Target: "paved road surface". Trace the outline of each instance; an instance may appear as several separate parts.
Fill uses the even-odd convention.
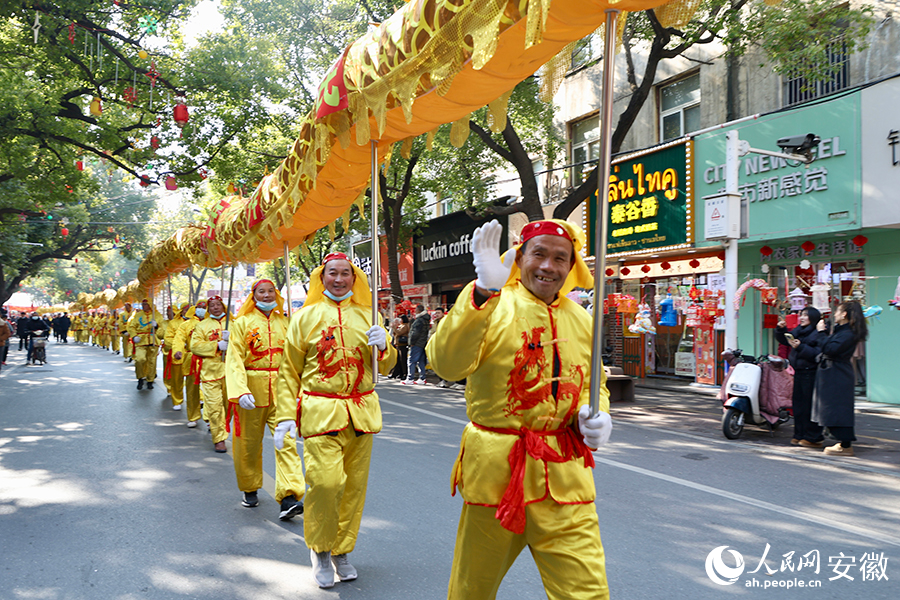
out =
[[[48,346],[50,365],[24,368],[24,354],[14,352],[0,376],[0,599],[158,599],[249,600],[315,598],[411,600],[444,598],[461,500],[450,496],[449,475],[466,415],[462,392],[425,387],[408,388],[391,381],[379,384],[385,427],[375,440],[368,496],[359,542],[352,558],[361,578],[320,591],[312,581],[301,521],[279,522],[273,493],[274,462],[270,437],[266,441],[266,481],[258,509],[242,509],[229,454],[215,454],[205,428],[186,429],[184,412],[172,412],[161,383],[154,391],[136,391],[131,367],[114,354],[73,344]],[[860,458],[825,459],[820,453],[788,447],[789,431],[746,431],[740,441],[725,441],[718,426],[719,407],[706,396],[643,391],[635,404],[614,405],[614,441],[596,456],[597,501],[613,599],[856,598],[896,600],[900,595],[900,478],[897,462],[898,412],[860,415]],[[545,597],[532,559],[525,551],[507,576],[497,598],[519,600]],[[725,546],[720,574],[737,565],[736,550],[745,564],[735,584],[718,585],[708,577],[705,563],[712,550]],[[819,574],[809,564],[797,570],[801,555],[814,556],[819,555]],[[819,587],[786,588],[802,581]],[[846,577],[834,579],[847,564]]]

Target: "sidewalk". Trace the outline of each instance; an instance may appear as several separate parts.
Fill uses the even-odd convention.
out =
[[[648,378],[635,378],[635,387],[639,389],[675,392],[715,398],[721,387],[695,383],[671,378],[657,377]],[[900,415],[900,404],[877,403],[868,401],[862,396],[857,396],[855,400],[855,408],[856,412]]]

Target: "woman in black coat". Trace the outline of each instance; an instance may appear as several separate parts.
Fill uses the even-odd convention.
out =
[[[813,420],[820,425],[828,428],[831,435],[841,443],[825,448],[824,453],[829,455],[846,456],[854,456],[852,442],[857,439],[854,434],[854,417],[855,373],[850,360],[859,342],[867,339],[868,333],[861,305],[857,301],[842,302],[835,311],[833,317],[835,325],[833,332],[822,344],[822,352],[816,377],[816,391],[813,408]]]
[[[807,307],[799,313],[799,326],[788,332],[783,320],[779,322],[775,332],[776,341],[791,348],[788,359],[794,370],[792,399],[794,423],[794,434],[790,444],[810,448],[819,448],[823,446],[824,435],[822,426],[811,421],[813,396],[818,365],[815,358],[822,352],[821,346],[825,339],[825,334],[816,329],[822,315],[815,307]]]

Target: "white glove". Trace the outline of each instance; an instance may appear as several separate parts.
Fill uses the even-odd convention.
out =
[[[218,349],[223,352],[227,351],[228,342],[224,340],[221,340],[217,342]]]
[[[292,437],[296,437],[296,423],[292,420],[287,420],[278,423],[275,429],[274,436],[274,441],[276,448],[283,449],[285,436],[288,435]]]
[[[256,407],[255,403],[255,399],[252,394],[245,394],[239,397],[239,406],[246,410],[252,410]]]
[[[133,343],[137,344],[138,343],[140,342],[140,336],[134,336],[132,339]]]
[[[158,325],[155,319],[153,320],[150,321],[151,326],[155,328],[159,326]]]
[[[368,340],[367,344],[371,346],[375,346],[382,351],[386,349],[386,332],[381,326],[372,326],[366,333]]]
[[[511,249],[502,259],[499,251],[502,232],[502,226],[496,219],[477,228],[473,233],[471,246],[477,278],[475,284],[480,288],[492,291],[498,291],[507,283],[515,257],[515,251]]]
[[[592,449],[596,449],[605,444],[609,440],[612,428],[612,422],[609,414],[602,411],[595,417],[590,417],[590,406],[586,405],[581,407],[578,416],[579,428],[584,438],[585,444]]]
[[[222,336],[222,340],[227,341],[229,340],[229,331],[227,330],[222,330],[221,334]]]

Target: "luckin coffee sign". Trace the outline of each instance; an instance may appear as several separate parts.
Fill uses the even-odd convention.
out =
[[[491,219],[473,219],[463,212],[458,212],[431,220],[423,229],[421,234],[414,237],[415,275],[415,283],[429,283],[459,281],[475,278],[475,274],[471,252],[472,236],[476,228]],[[504,227],[504,233],[501,239],[501,252],[508,248],[506,233],[507,217],[496,217]]]

